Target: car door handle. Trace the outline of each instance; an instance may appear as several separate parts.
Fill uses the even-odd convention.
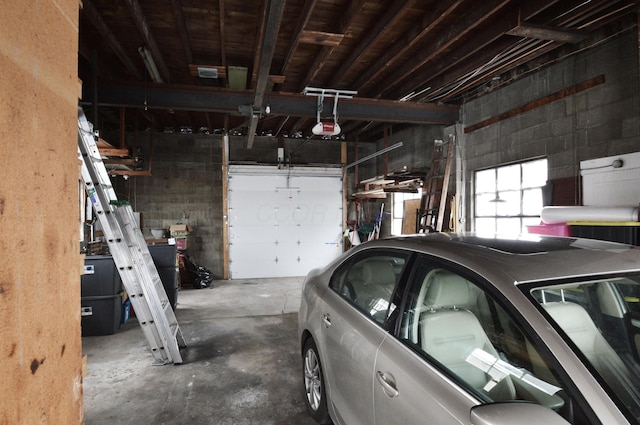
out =
[[[323,314],[323,320],[322,318],[325,327],[327,328],[331,326],[331,320],[329,315],[327,314]]]
[[[395,380],[391,374],[386,374],[381,371],[377,371],[376,377],[378,381],[382,386],[384,393],[391,398],[397,397],[399,393],[395,385]]]

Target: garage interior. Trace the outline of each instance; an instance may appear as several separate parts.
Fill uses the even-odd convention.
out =
[[[443,144],[451,154],[447,196],[438,202],[442,230],[506,233],[525,231],[592,237],[640,244],[637,220],[592,217],[541,221],[541,207],[634,207],[640,202],[640,98],[638,3],[634,0],[444,1],[249,0],[245,1],[47,0],[40,2],[4,2],[0,36],[4,166],[0,186],[0,243],[9,260],[2,264],[0,366],[6,377],[0,404],[0,423],[206,423],[305,423],[295,333],[295,298],[306,270],[325,264],[358,240],[429,230],[431,218],[421,204]],[[99,136],[99,146],[119,199],[131,203],[149,246],[170,246],[206,274],[204,287],[185,268],[174,270],[178,292],[175,312],[187,339],[184,365],[154,367],[134,315],[108,335],[82,337],[80,281],[88,258],[104,252],[105,245],[87,207],[76,148],[78,104]],[[228,386],[203,384],[223,378]],[[266,401],[273,390],[281,404]],[[275,389],[262,386],[274,376]],[[185,410],[162,409],[175,403]]]

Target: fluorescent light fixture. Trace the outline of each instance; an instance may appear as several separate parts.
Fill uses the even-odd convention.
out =
[[[142,46],[138,48],[138,50],[140,55],[144,63],[149,75],[153,82],[158,83],[163,83],[163,81],[153,58],[150,51],[146,47]]]

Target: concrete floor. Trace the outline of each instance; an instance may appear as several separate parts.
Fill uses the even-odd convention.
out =
[[[184,363],[180,365],[154,366],[140,327],[135,319],[129,320],[115,335],[83,338],[83,351],[87,356],[87,372],[84,382],[85,423],[89,425],[136,424],[235,424],[314,424],[306,411],[301,380],[301,360],[297,338],[297,316],[302,278],[215,281],[212,287],[200,290],[186,289],[179,293],[176,314],[188,347],[182,351]]]

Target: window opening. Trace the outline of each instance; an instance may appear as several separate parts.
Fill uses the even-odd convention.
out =
[[[474,219],[476,232],[480,234],[513,234],[526,233],[526,226],[539,224],[541,211],[543,206],[542,195],[542,188],[546,185],[548,170],[547,158],[482,170],[475,172],[475,191],[474,204],[475,210]]]

